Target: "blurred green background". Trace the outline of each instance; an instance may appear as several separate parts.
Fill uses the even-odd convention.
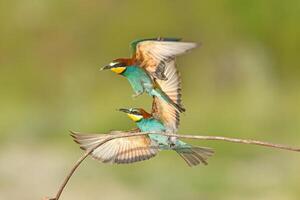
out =
[[[121,107],[140,106],[150,110],[151,99],[146,95],[134,100],[130,97],[133,93],[126,80],[110,72],[100,72],[99,68],[115,58],[129,56],[129,42],[135,39],[160,36],[171,37],[181,37],[188,41],[202,43],[201,47],[178,59],[178,67],[182,74],[183,84],[183,100],[187,111],[182,117],[180,133],[227,136],[257,139],[300,146],[300,68],[299,64],[300,42],[300,0],[279,1],[269,1],[260,0],[246,1],[231,0],[217,1],[113,1],[77,0],[73,1],[45,0],[27,0],[0,1],[0,150],[0,199],[37,199],[54,194],[66,173],[82,152],[69,136],[68,130],[105,133],[112,129],[126,130],[135,126],[124,114],[115,111]],[[217,154],[211,158],[208,166],[189,168],[174,152],[162,152],[156,157],[148,161],[129,165],[103,165],[91,159],[86,160],[71,180],[61,199],[175,199],[266,200],[298,200],[300,195],[300,154],[237,144],[198,141],[193,143],[214,148]]]

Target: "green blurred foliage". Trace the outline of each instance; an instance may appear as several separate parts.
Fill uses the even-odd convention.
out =
[[[129,56],[129,42],[134,39],[160,36],[177,37],[201,43],[201,47],[178,59],[178,65],[183,81],[183,100],[187,111],[182,117],[180,133],[188,133],[262,139],[279,143],[300,145],[300,92],[300,68],[299,64],[300,42],[300,1],[295,0],[283,1],[276,0],[272,1],[259,0],[247,1],[230,0],[218,1],[113,1],[77,0],[73,1],[43,0],[20,1],[15,0],[0,2],[0,143],[0,199],[27,199],[40,198],[53,193],[73,161],[82,153],[68,135],[68,130],[107,132],[112,129],[125,130],[135,126],[125,115],[115,110],[120,107],[143,107],[150,110],[151,99],[145,95],[135,100],[131,98],[132,91],[125,79],[110,72],[100,72],[99,68],[115,58]],[[176,154],[163,152],[156,158],[146,162],[125,166],[102,165],[90,160],[86,162],[71,181],[63,198],[68,199],[270,199],[299,199],[299,169],[300,157],[296,154],[254,147],[214,142],[193,142],[215,148],[217,152],[207,167],[188,168]]]

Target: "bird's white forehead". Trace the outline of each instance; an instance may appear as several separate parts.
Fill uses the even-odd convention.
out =
[[[112,62],[108,65],[111,66],[113,66],[119,63],[117,62]]]

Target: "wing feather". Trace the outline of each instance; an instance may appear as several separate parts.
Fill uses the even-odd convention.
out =
[[[167,80],[161,80],[157,79],[156,81],[157,83],[164,92],[169,96],[171,100],[177,104],[182,107],[181,88],[181,78],[179,73],[175,65],[175,60],[172,60],[165,64],[167,65],[165,73],[167,78]],[[160,99],[156,97],[153,98],[152,111],[152,115],[158,119],[160,119],[168,129],[168,130],[172,132],[176,132],[178,128],[180,120],[179,112],[172,106],[168,104]]]
[[[151,39],[147,40],[141,40],[135,43],[135,50],[134,59],[139,63],[141,67],[145,68],[153,77],[158,79],[165,80],[167,76],[164,74],[166,67],[166,63],[170,60],[174,60],[176,56],[183,54],[196,47],[196,43],[188,42],[183,42],[176,40],[168,40],[163,38],[159,38],[156,40]]]
[[[140,160],[144,160],[149,159],[153,157],[158,153],[158,149],[156,145],[152,143],[151,139],[148,136],[145,135],[141,136],[136,136],[124,138],[118,138],[111,140],[96,148],[90,155],[95,159],[105,163],[129,163],[136,162]],[[87,151],[96,146],[112,134],[123,134],[126,132],[119,131],[115,131],[108,134],[84,134],[72,133],[71,135],[76,143],[78,143],[83,150]]]

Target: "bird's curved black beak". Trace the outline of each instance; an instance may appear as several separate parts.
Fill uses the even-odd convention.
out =
[[[131,113],[130,110],[131,109],[121,108],[117,110],[125,113]]]
[[[109,65],[107,65],[101,68],[100,67],[100,71],[110,69],[112,67]]]

